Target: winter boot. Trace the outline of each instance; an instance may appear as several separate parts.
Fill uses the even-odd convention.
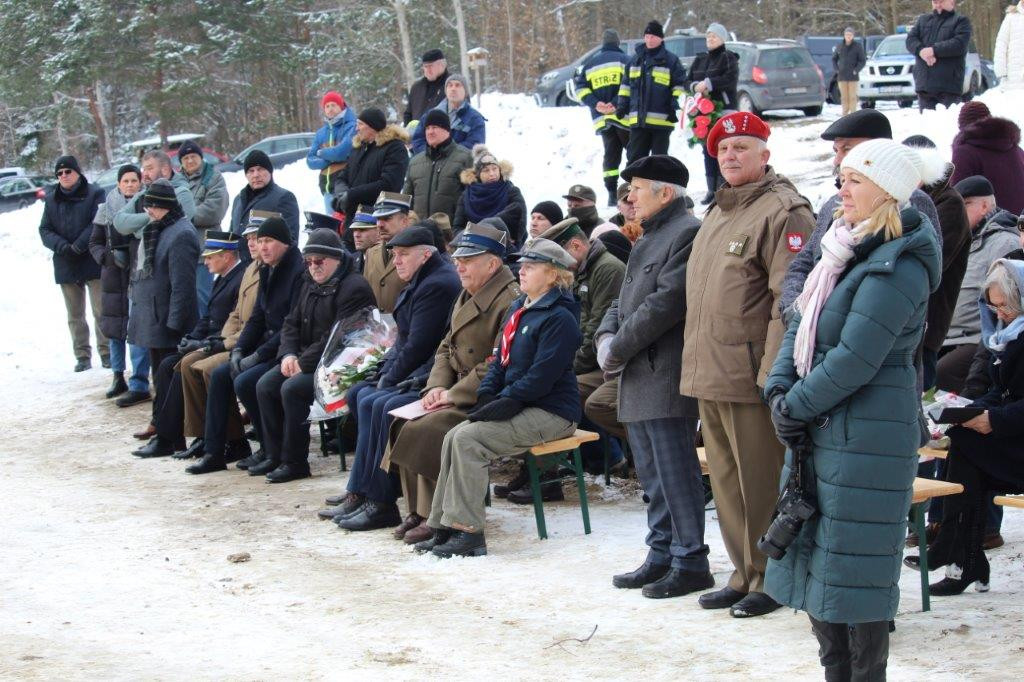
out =
[[[124,378],[124,372],[114,372],[112,385],[105,395],[106,399],[112,399],[128,391],[129,388]]]
[[[474,557],[486,555],[487,551],[485,538],[483,533],[473,533],[462,531],[454,531],[447,541],[442,544],[436,545],[430,550],[433,555],[442,558],[450,558],[454,556]]]

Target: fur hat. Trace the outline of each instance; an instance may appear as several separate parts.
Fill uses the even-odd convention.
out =
[[[501,172],[502,178],[506,180],[511,171],[511,167],[507,162],[499,161],[495,155],[491,153],[483,143],[474,145],[472,149],[473,165],[474,173],[478,180],[481,170],[488,165],[497,165]]]
[[[890,140],[876,139],[864,142],[856,146],[843,160],[841,168],[848,168],[862,174],[902,204],[907,202],[915,189],[922,185],[931,185],[944,177],[948,164],[937,151],[923,148],[912,148]]]

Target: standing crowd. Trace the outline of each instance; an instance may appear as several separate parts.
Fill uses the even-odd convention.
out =
[[[662,45],[662,26],[651,21],[633,58],[621,54],[614,31],[581,74],[580,91],[605,146],[604,173],[615,218],[601,220],[593,188],[571,185],[564,206],[544,200],[529,211],[508,164],[486,149],[486,119],[470,105],[467,80],[449,72],[439,49],[423,54],[423,76],[410,90],[403,127],[372,106],[354,114],[337,91],[321,100],[325,123],[308,154],[328,213],[307,213],[303,247],[296,197],[274,182],[271,159],[256,150],[244,161],[245,187],[229,202],[223,179],[192,145],[180,147],[181,171],[159,150],[119,169],[117,186],[106,197],[86,179],[74,157],[60,157],[39,229],[66,301],[78,372],[91,364],[85,297],[91,298],[101,359],[115,374],[108,396],[128,405],[155,397],[136,457],[193,460],[185,471],[199,476],[235,467],[278,484],[309,477],[309,417],[316,368],[332,331],[374,308],[393,315],[398,337],[380,365],[345,395],[356,452],[346,486],[318,515],[352,532],[392,529],[395,539],[439,557],[484,555],[489,463],[585,428],[599,433],[619,471],[632,464],[647,499],[647,550],[638,568],[612,577],[613,586],[664,599],[701,591],[698,606],[750,619],[787,605],[808,612],[828,679],[884,679],[918,449],[924,442],[921,393],[935,385],[974,397],[981,414],[953,428],[946,478],[966,486],[936,514],[931,563],[950,567],[931,594],[950,595],[990,584],[985,551],[992,492],[1024,492],[1024,336],[1024,269],[1019,214],[1024,161],[1017,124],[991,116],[981,103],[965,105],[950,164],[926,137],[894,142],[888,118],[872,109],[846,113],[821,135],[832,146],[837,192],[816,211],[771,161],[769,124],[750,112],[725,113],[704,142],[709,207],[702,220],[693,215],[687,166],[666,153],[680,95],[701,92],[733,109],[737,65],[720,24],[708,28],[707,50],[687,73]],[[726,584],[711,591],[698,437],[703,443],[724,544],[733,568]],[[813,508],[788,543],[771,533],[780,490]],[[533,501],[525,469],[492,493],[520,505]],[[542,499],[562,499],[560,480],[543,478]],[[400,420],[391,411],[419,403],[423,417]],[[592,467],[603,458],[599,447],[584,454]]]

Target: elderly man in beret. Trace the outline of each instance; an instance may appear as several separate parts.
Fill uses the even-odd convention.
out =
[[[725,546],[735,569],[726,587],[699,599],[702,608],[729,608],[733,617],[761,616],[780,606],[762,591],[766,560],[755,544],[770,522],[777,498],[784,448],[778,441],[761,390],[781,343],[784,330],[778,305],[787,268],[814,228],[814,216],[808,203],[787,179],[776,174],[769,164],[768,125],[753,113],[740,112],[721,118],[708,135],[708,153],[717,158],[726,184],[720,188],[693,244],[686,289],[686,319],[681,394],[697,398],[710,475]]]
[[[408,514],[393,535],[410,545],[426,540],[434,534],[427,524],[440,467],[442,442],[446,433],[464,420],[477,401],[477,389],[487,369],[487,360],[492,356],[505,312],[520,292],[514,277],[504,262],[508,243],[508,233],[488,225],[472,224],[453,243],[453,260],[463,289],[456,300],[451,316],[451,324],[434,357],[432,366],[418,394],[423,408],[431,411],[421,418],[411,421],[396,420],[391,430],[391,446],[383,464],[384,468],[397,467]]]
[[[595,333],[598,363],[607,374],[619,376],[618,418],[625,426],[639,481],[648,499],[648,555],[637,570],[613,577],[615,587],[641,590],[648,598],[669,598],[712,587],[715,582],[708,569],[708,548],[704,541],[704,498],[700,466],[695,449],[696,407],[693,400],[680,395],[678,388],[687,300],[687,273],[692,244],[701,222],[687,212],[685,197],[689,172],[680,161],[668,155],[654,155],[634,161],[623,171],[622,178],[630,184],[629,199],[643,224],[644,236],[632,250],[619,296],[610,306]]]
[[[356,453],[347,485],[348,495],[341,500],[341,514],[334,517],[339,526],[347,530],[362,531],[397,526],[402,522],[396,503],[399,491],[397,478],[380,468],[387,442],[389,411],[398,406],[388,401],[397,394],[408,393],[412,384],[404,383],[421,373],[433,357],[445,333],[453,304],[462,288],[452,264],[438,252],[434,233],[425,226],[418,225],[401,232],[386,244],[393,252],[393,264],[398,276],[407,283],[395,302],[394,317],[398,332],[396,340],[379,367],[375,379],[361,382],[349,389],[347,398],[350,414],[356,416],[357,432]],[[417,398],[414,394],[404,396],[405,404]]]

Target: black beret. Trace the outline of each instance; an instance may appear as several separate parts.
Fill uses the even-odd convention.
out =
[[[663,182],[687,187],[689,177],[689,172],[685,165],[678,159],[669,155],[652,155],[638,159],[627,166],[621,175],[622,179],[629,183],[633,178],[640,178],[658,182]]]
[[[994,190],[993,186],[989,180],[983,176],[979,175],[975,175],[966,178],[956,183],[954,187],[960,194],[963,198],[986,197],[994,196]]]
[[[838,138],[851,138],[892,139],[892,129],[888,118],[882,113],[874,109],[861,109],[842,117],[831,124],[821,135],[822,139],[832,141]]]
[[[422,55],[421,60],[423,64],[434,62],[445,58],[442,50],[436,48],[425,51]]]
[[[436,246],[435,235],[428,227],[422,226],[414,226],[400,232],[387,243],[387,248],[401,247],[424,246]]]

